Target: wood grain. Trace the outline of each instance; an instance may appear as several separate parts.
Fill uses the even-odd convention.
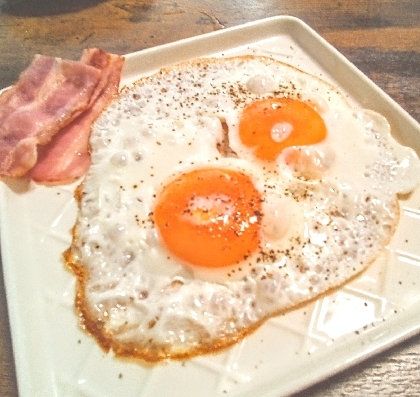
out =
[[[229,0],[174,0],[0,0],[0,87],[5,87],[16,81],[20,72],[28,65],[34,54],[39,53],[73,59],[77,59],[85,47],[99,47],[111,52],[123,54],[267,17],[279,15],[292,15],[302,19],[342,52],[349,59],[392,97],[416,119],[420,122],[420,2],[416,0],[354,0],[350,1],[312,0]],[[356,396],[419,395],[420,337],[406,343],[303,392],[299,396]],[[3,279],[0,274],[0,397],[16,397],[17,393]]]

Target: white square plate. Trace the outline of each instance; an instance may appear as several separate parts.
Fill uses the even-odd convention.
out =
[[[418,332],[420,328],[420,290],[416,280],[420,280],[420,245],[415,237],[420,231],[420,190],[401,202],[401,219],[394,238],[379,260],[361,276],[338,291],[303,308],[269,321],[253,334],[237,345],[217,355],[204,356],[183,362],[171,362],[149,368],[135,362],[117,359],[111,354],[104,354],[91,337],[79,329],[74,309],[75,279],[62,263],[61,254],[71,243],[70,229],[76,218],[76,204],[73,198],[74,185],[63,187],[46,187],[20,181],[0,184],[1,206],[1,243],[3,266],[19,388],[21,396],[156,397],[278,396],[289,394],[329,376]],[[127,55],[121,84],[126,85],[162,67],[188,59],[215,55],[220,56],[252,53],[272,56],[322,78],[337,86],[355,104],[378,111],[387,117],[398,140],[420,152],[420,126],[391,99],[318,35],[299,20],[291,17],[276,17]]]

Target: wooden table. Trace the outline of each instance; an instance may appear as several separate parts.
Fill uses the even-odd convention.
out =
[[[177,0],[0,0],[0,87],[8,86],[14,82],[36,53],[47,54],[76,60],[85,47],[99,47],[110,52],[123,54],[267,17],[279,15],[292,15],[302,19],[338,49],[392,97],[416,119],[420,122],[420,2],[416,0],[285,0],[281,1],[269,0]],[[420,395],[420,336],[409,341],[299,394],[301,396],[351,396]],[[17,390],[3,278],[0,271],[0,397],[17,396]]]

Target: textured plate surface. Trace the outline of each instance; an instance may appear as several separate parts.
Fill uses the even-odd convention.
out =
[[[76,204],[73,198],[74,185],[63,187],[44,187],[20,181],[12,181],[0,185],[1,202],[1,244],[3,265],[20,395],[25,396],[129,397],[248,396],[277,396],[289,394],[335,373],[420,331],[420,289],[416,280],[420,280],[420,245],[417,240],[420,230],[420,190],[401,201],[401,219],[394,238],[378,260],[360,277],[338,291],[303,308],[269,321],[256,332],[239,344],[220,354],[200,357],[184,362],[172,362],[152,367],[147,367],[104,354],[93,340],[79,329],[73,306],[76,280],[62,264],[61,254],[68,246],[71,240],[69,231],[76,218]],[[411,117],[327,43],[298,19],[287,17],[276,17],[128,55],[123,73],[122,85],[127,85],[141,76],[186,59],[215,55],[257,54],[270,55],[333,83],[355,104],[378,111],[387,117],[397,139],[420,152],[420,127]]]

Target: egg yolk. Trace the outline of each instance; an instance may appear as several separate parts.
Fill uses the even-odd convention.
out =
[[[194,265],[208,267],[221,267],[231,265],[243,260],[258,248],[260,240],[262,198],[249,176],[243,173],[228,169],[212,168],[196,169],[181,175],[166,185],[157,197],[157,203],[154,210],[154,220],[163,243],[169,251],[180,259]]]
[[[326,126],[321,116],[317,113],[315,109],[306,103],[299,100],[288,98],[270,98],[251,103],[244,110],[241,117],[239,125],[239,135],[243,144],[254,149],[254,154],[257,158],[268,161],[274,161],[285,147],[309,145],[320,142],[326,138]]]

